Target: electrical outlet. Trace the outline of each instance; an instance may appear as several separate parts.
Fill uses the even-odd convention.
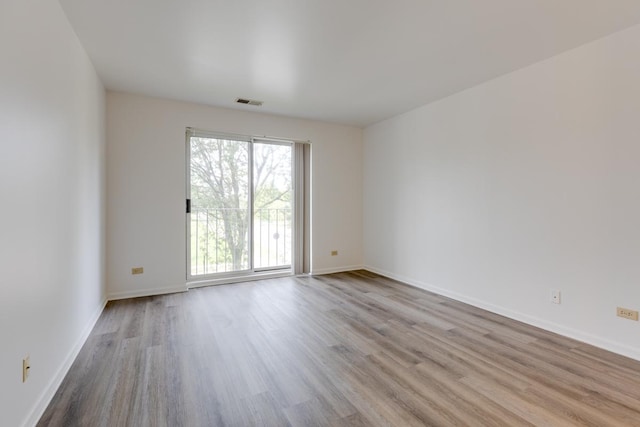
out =
[[[338,255],[338,251],[336,250],[332,250],[331,252],[331,256],[336,256]]]
[[[617,316],[620,317],[632,320],[638,321],[638,311],[628,309],[620,307],[617,307]]]
[[[555,303],[556,304],[561,304],[561,292],[558,290],[551,290],[551,302]]]
[[[27,357],[23,359],[22,368],[22,378],[23,384],[28,379],[30,370],[30,358],[28,355]]]
[[[144,270],[143,271],[143,267],[135,267],[131,269],[131,273],[132,275],[143,274]]]

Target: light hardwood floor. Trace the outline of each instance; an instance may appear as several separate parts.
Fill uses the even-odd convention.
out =
[[[388,426],[525,426],[640,426],[640,363],[365,271],[322,276],[280,279],[196,289],[180,294],[110,302],[39,424],[43,426]]]

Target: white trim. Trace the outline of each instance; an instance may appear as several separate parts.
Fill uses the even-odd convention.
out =
[[[23,427],[36,425],[44,413],[63,381],[83,346],[93,330],[109,299],[105,298],[91,317],[81,334],[72,347],[67,356],[58,370],[44,390],[37,399],[28,416],[22,425]]]
[[[247,275],[229,276],[223,278],[203,280],[201,281],[195,281],[187,283],[188,289],[203,287],[221,285],[246,282],[285,277],[289,277],[293,276],[291,269],[286,269],[288,270],[273,272],[275,271],[260,272]]]
[[[313,269],[310,273],[311,276],[338,273],[357,270],[360,270],[364,268],[362,265],[353,265],[349,266],[335,267],[330,268],[318,269]]]
[[[186,127],[187,132],[191,136],[207,138],[228,138],[230,139],[245,138],[241,140],[252,139],[258,139],[275,142],[299,143],[304,144],[311,144],[311,140],[303,140],[297,139],[263,135],[253,135],[237,134],[233,133],[212,131],[191,127]]]
[[[192,219],[191,194],[191,132],[190,128],[187,128],[185,134],[185,162],[186,160],[185,169],[185,230],[186,234],[185,235],[186,240],[185,244],[186,248],[185,269],[186,280],[188,280],[190,275],[191,261],[191,223]],[[186,201],[189,200],[189,212],[186,211]]]
[[[370,266],[366,265],[362,268],[369,271],[404,283],[415,287],[439,294],[506,317],[570,338],[619,354],[636,360],[640,361],[640,348],[629,346],[578,330],[571,328],[533,316],[498,306],[488,302],[471,297],[436,286]]]
[[[119,292],[111,293],[108,296],[109,301],[132,298],[140,297],[153,296],[165,294],[178,293],[185,292],[188,290],[186,285],[179,285],[179,286],[160,288],[153,288],[140,290]]]

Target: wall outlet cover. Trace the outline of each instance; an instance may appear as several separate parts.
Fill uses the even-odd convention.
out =
[[[31,357],[27,356],[23,359],[22,368],[22,373],[23,383],[26,382],[29,376],[30,370],[30,358]]]
[[[620,317],[631,320],[638,321],[638,311],[624,308],[620,307],[617,307],[617,316]]]

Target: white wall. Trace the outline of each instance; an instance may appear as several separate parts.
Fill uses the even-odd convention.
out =
[[[362,266],[362,131],[356,128],[262,114],[231,110],[127,94],[109,92],[107,96],[107,198],[108,202],[107,277],[109,294],[114,298],[184,290],[186,285],[185,179],[185,128],[189,126],[218,132],[285,137],[312,141],[312,269],[317,273],[355,268]],[[131,276],[133,266],[144,266],[144,275]],[[330,257],[331,249],[339,250],[339,257]]]
[[[104,277],[104,135],[105,97],[104,90],[90,62],[56,1],[42,0],[5,0],[0,3],[0,198],[2,205],[0,212],[0,424],[8,426],[31,425],[37,421],[101,311],[105,300]],[[22,384],[22,358],[30,354],[32,368],[30,379]]]
[[[640,310],[640,27],[635,27],[370,127],[364,133],[364,257],[367,268],[453,297],[640,359],[640,323],[616,318],[616,305]],[[550,303],[550,288],[562,290],[562,305]]]

